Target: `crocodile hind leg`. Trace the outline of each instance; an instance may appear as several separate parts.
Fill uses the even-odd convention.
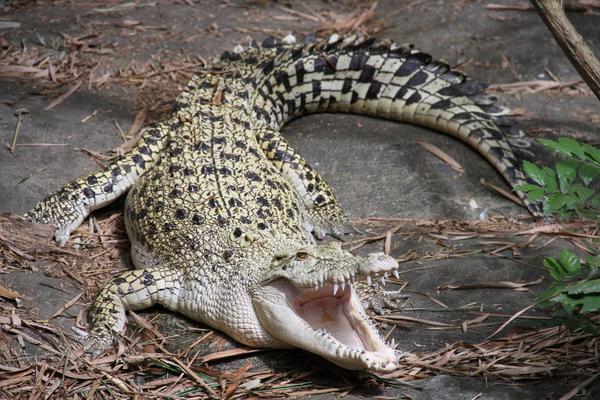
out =
[[[67,242],[70,233],[76,229],[91,211],[102,207],[110,203],[126,192],[151,165],[159,159],[170,126],[167,121],[144,129],[137,145],[123,157],[109,166],[104,170],[84,176],[66,185],[37,204],[25,215],[26,219],[31,222],[50,224],[55,227],[55,240],[62,246]]]
[[[85,351],[95,357],[99,355],[113,344],[117,334],[124,329],[126,322],[125,311],[144,309],[154,305],[160,305],[171,310],[177,310],[178,301],[181,290],[181,276],[177,269],[162,266],[130,271],[121,274],[105,284],[96,297],[90,313],[91,330],[90,335],[84,344]]]
[[[288,181],[295,190],[304,207],[305,214],[304,219],[306,229],[320,239],[329,234],[339,239],[343,239],[344,235],[353,231],[349,220],[337,201],[333,190],[321,176],[308,163],[305,159],[290,146],[280,133],[266,127],[258,130],[256,137],[265,155]]]

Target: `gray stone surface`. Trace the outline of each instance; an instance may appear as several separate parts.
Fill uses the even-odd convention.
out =
[[[461,142],[421,128],[358,116],[336,115],[315,115],[293,121],[284,129],[287,139],[332,183],[342,204],[354,218],[377,216],[421,218],[477,218],[481,210],[473,210],[467,205],[471,199],[489,211],[513,216],[524,211],[481,185],[480,178],[507,189],[493,168]],[[114,121],[127,130],[135,114],[133,88],[109,87],[97,92],[83,87],[63,103],[50,111],[42,110],[50,97],[34,83],[4,78],[0,82],[0,143],[9,144],[16,124],[15,110],[27,108],[15,155],[0,147],[0,210],[21,213],[59,186],[97,167],[93,160],[78,149],[85,148],[103,153],[121,143]],[[93,22],[96,29],[107,27],[101,41],[112,44],[116,51],[110,62],[114,65],[126,65],[134,60],[141,64],[153,55],[166,56],[181,49],[208,59],[252,34],[260,39],[268,28],[282,35],[289,31],[311,32],[318,24],[283,12],[279,2],[223,2],[195,1],[195,8],[182,1],[114,13],[94,13],[79,4],[38,5],[12,11],[5,18],[22,22],[22,28],[5,33],[13,44],[26,38],[29,46],[39,40],[38,35],[51,40],[60,32],[80,36]],[[521,80],[546,79],[545,67],[566,82],[578,77],[533,12],[495,12],[485,9],[487,2],[453,2],[433,1],[399,2],[388,0],[380,2],[376,14],[387,22],[386,35],[401,43],[412,42],[422,49],[457,65],[477,79],[497,84]],[[475,302],[487,311],[510,314],[533,302],[543,285],[537,285],[527,292],[496,289],[437,291],[438,285],[446,283],[473,283],[500,280],[532,281],[544,275],[543,270],[502,258],[465,257],[457,259],[427,262],[428,269],[402,274],[407,281],[413,307],[429,310],[407,311],[405,315],[456,324],[473,317],[463,312],[442,313],[430,310],[436,307],[425,295],[434,296],[452,308]],[[356,391],[360,397],[431,399],[556,399],[580,382],[572,380],[551,381],[514,386],[475,378],[441,376],[419,383],[423,391],[387,386]],[[501,97],[501,103],[526,111],[520,123],[532,133],[549,131],[589,139],[600,133],[597,122],[598,104],[594,96],[574,96],[556,91]],[[31,307],[33,314],[45,319],[79,291],[73,282],[56,282],[49,267],[37,272],[16,272],[0,276],[1,284],[28,295],[24,307]],[[397,329],[394,336],[404,351],[431,351],[458,340],[476,342],[484,339],[495,327],[473,329],[464,334],[459,330],[433,330],[415,323],[406,329]],[[164,333],[183,333],[181,341],[169,345],[184,347],[198,336],[187,329],[199,325],[165,312],[157,322]],[[286,369],[286,360],[293,359],[314,367],[315,358],[302,353],[273,351],[251,358],[255,366],[265,365]],[[577,13],[569,16],[600,55],[600,17]],[[124,18],[143,21],[144,25],[172,28],[168,39],[159,41],[153,31],[137,32],[113,27]],[[464,166],[465,173],[457,174],[415,142],[421,139],[440,147]],[[392,247],[395,255],[414,248],[420,255],[431,250],[432,242],[414,237],[407,241],[396,234]],[[352,11],[356,3],[309,1],[307,6],[314,10],[329,9],[341,14]],[[240,367],[244,359],[217,364],[224,368]],[[74,319],[59,318],[58,325],[68,330]],[[100,113],[84,124],[79,121],[96,110]],[[548,253],[561,244],[555,243],[539,252]],[[418,263],[406,263],[406,270],[424,266]],[[578,398],[596,398],[598,389]],[[54,146],[22,146],[29,143],[46,143]],[[535,266],[533,253],[524,260]],[[503,63],[503,57],[513,65],[514,72]],[[477,246],[474,241],[463,246]]]

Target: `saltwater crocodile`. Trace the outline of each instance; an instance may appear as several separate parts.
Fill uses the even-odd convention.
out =
[[[95,356],[109,347],[126,322],[125,311],[141,309],[158,304],[221,330],[240,342],[255,347],[299,347],[349,369],[392,370],[396,365],[396,356],[370,322],[353,283],[395,273],[399,264],[391,257],[378,252],[363,259],[344,250],[337,243],[317,244],[327,233],[341,239],[349,228],[349,221],[335,199],[333,191],[312,167],[287,143],[278,130],[292,118],[312,112],[351,112],[417,124],[450,134],[470,144],[492,163],[512,187],[524,182],[518,151],[530,143],[521,130],[512,126],[504,111],[482,92],[484,86],[426,54],[391,42],[354,36],[342,38],[335,35],[324,41],[310,36],[298,44],[292,35],[281,41],[270,37],[259,46],[254,42],[226,53],[208,71],[193,77],[176,101],[170,118],[145,128],[136,147],[106,169],[80,178],[40,202],[26,215],[30,221],[53,224],[57,242],[62,245],[90,212],[108,204],[127,192],[125,219],[136,270],[125,272],[109,281],[98,294],[91,312],[91,331],[84,348]],[[534,214],[539,210],[516,191]]]

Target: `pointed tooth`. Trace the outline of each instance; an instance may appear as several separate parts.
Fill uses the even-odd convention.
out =
[[[373,284],[372,279],[370,275],[367,275],[367,282],[369,286],[372,286]]]
[[[383,277],[386,279],[388,279],[389,275],[387,271],[385,273],[384,271]]]
[[[319,287],[317,283],[314,288],[315,291],[318,291],[319,289]]]
[[[386,283],[386,280],[384,276],[383,275],[380,279],[380,280],[382,284],[383,285],[387,284]]]
[[[399,274],[397,269],[394,269],[392,273],[393,273],[393,276],[397,279],[399,279]]]
[[[340,284],[342,291],[344,291],[346,287],[346,282],[342,281],[344,282],[341,282]]]
[[[339,288],[337,283],[334,283],[333,286],[333,295],[335,296]]]

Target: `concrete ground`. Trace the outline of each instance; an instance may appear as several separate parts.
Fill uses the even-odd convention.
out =
[[[420,128],[358,116],[336,115],[313,115],[290,122],[283,131],[289,140],[336,189],[339,200],[353,218],[380,217],[477,219],[482,210],[515,217],[524,210],[480,184],[481,179],[507,189],[499,175],[480,157],[457,140]],[[294,3],[292,9],[301,13],[289,13],[287,2],[255,1],[214,2],[197,0],[155,2],[108,11],[105,1],[93,6],[73,2],[50,4],[44,2],[8,9],[0,21],[18,21],[21,27],[1,30],[0,35],[6,42],[34,46],[55,40],[60,33],[78,37],[92,30],[102,32],[93,40],[110,46],[112,54],[98,56],[113,66],[127,66],[134,61],[141,64],[150,59],[166,59],[179,51],[209,59],[251,36],[261,39],[267,31],[282,36],[289,32],[309,33],[322,24],[302,15],[329,11],[349,15],[358,3],[310,1],[303,6]],[[102,153],[122,143],[114,123],[126,130],[137,113],[140,91],[134,87],[115,85],[89,89],[84,85],[57,107],[45,112],[44,107],[66,87],[52,90],[35,81],[6,77],[0,79],[0,212],[22,213],[65,183],[98,167],[80,148]],[[564,82],[580,79],[533,11],[489,11],[487,1],[442,2],[429,0],[400,2],[380,0],[374,15],[387,26],[379,35],[388,36],[400,43],[411,42],[423,50],[456,65],[473,77],[493,84],[548,79],[551,73]],[[441,313],[432,310],[431,295],[453,309],[473,303],[488,311],[509,315],[532,303],[547,281],[522,292],[504,289],[436,290],[440,285],[498,281],[533,281],[546,275],[543,270],[506,258],[470,256],[457,259],[428,261],[403,264],[410,270],[424,265],[432,268],[403,274],[414,307],[426,310],[407,311],[405,315],[453,324],[472,317],[461,311]],[[600,132],[597,98],[575,89],[501,95],[501,103],[521,111],[520,124],[534,135],[566,135],[594,140]],[[573,378],[516,385],[474,377],[440,375],[418,383],[422,390],[388,386],[356,392],[352,395],[394,398],[403,395],[415,399],[557,399],[583,380]],[[26,296],[23,306],[39,317],[48,316],[79,292],[77,283],[48,276],[51,272],[44,268],[39,272],[14,271],[0,276],[0,284]],[[493,325],[467,330],[432,330],[423,325],[414,324],[393,334],[402,349],[409,352],[432,351],[459,340],[474,343],[484,340],[498,325]],[[600,16],[576,12],[568,15],[596,53],[600,55]],[[197,335],[187,329],[198,325],[172,314],[162,314],[156,323],[164,334],[184,332],[180,343],[168,344],[176,348],[194,340]],[[398,255],[414,250],[421,255],[433,250],[431,241],[394,236],[391,254]],[[464,167],[464,173],[455,172],[420,146],[416,140],[429,142],[444,150]],[[269,352],[250,359],[254,363],[278,367],[287,358],[310,357],[296,352]],[[16,125],[16,110],[25,108],[29,112],[23,118],[15,154],[8,151]],[[536,255],[554,253],[561,244],[556,242],[536,252],[525,253],[528,264],[537,266]],[[575,398],[597,398],[600,393],[598,385]],[[124,21],[138,21],[148,29],[130,29]],[[73,324],[72,319],[58,318],[58,324],[67,328]],[[157,29],[169,29],[168,36],[159,38]],[[85,123],[80,121],[97,110],[97,114]],[[78,306],[68,311],[71,317],[78,314]],[[465,250],[475,246],[475,242],[464,242]],[[468,206],[472,199],[479,205],[477,209]]]

